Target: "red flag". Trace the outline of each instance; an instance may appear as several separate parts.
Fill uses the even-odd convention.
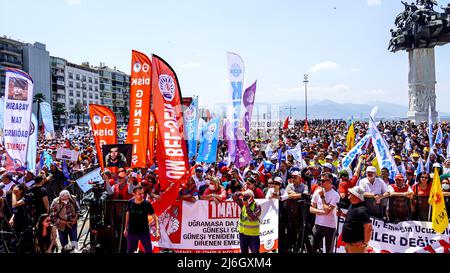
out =
[[[154,158],[155,144],[156,126],[156,122],[153,111],[152,113],[151,111],[150,116],[149,126],[148,141],[147,161],[147,166],[150,167],[154,164]]]
[[[178,190],[188,170],[188,158],[185,139],[184,141],[184,125],[181,98],[182,98],[177,77],[173,70],[164,60],[154,54],[152,57],[152,92],[154,112],[157,125],[158,136],[157,137],[157,149],[156,158],[158,163],[159,177],[162,191],[166,189],[173,183],[178,185],[174,191],[175,199],[178,194]]]
[[[147,164],[147,156],[150,112],[151,84],[151,61],[146,55],[137,51],[133,50],[132,55],[131,83],[130,88],[130,114],[128,128],[128,133],[126,143],[133,144],[132,157],[132,167],[146,168]]]
[[[94,139],[96,145],[98,160],[102,169],[104,168],[104,165],[101,146],[107,144],[117,144],[116,116],[109,108],[100,105],[90,104],[89,107],[89,111]]]
[[[289,117],[287,117],[285,121],[283,126],[283,130],[287,130],[289,125]]]

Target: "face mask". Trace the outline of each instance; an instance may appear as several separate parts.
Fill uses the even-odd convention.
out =
[[[214,189],[215,191],[215,187],[212,183],[210,186],[209,184],[209,189],[213,191]]]
[[[450,184],[443,184],[442,186],[442,190],[447,191],[449,191],[450,189]]]

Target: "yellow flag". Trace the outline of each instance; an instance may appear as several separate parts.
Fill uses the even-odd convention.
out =
[[[356,137],[354,129],[354,124],[353,121],[349,128],[348,135],[347,133],[346,146],[346,151],[348,152],[354,147],[355,143],[355,137]]]
[[[447,213],[444,201],[444,196],[443,196],[441,183],[439,175],[437,168],[435,168],[434,175],[433,183],[430,192],[429,203],[432,207],[432,227],[436,232],[441,234],[445,231],[449,224],[448,216]]]
[[[381,174],[381,172],[379,164],[377,158],[375,157],[372,161],[372,166],[376,168],[377,174],[379,177]]]

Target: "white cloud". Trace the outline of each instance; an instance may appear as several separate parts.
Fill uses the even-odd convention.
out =
[[[367,4],[371,6],[377,6],[381,5],[381,0],[366,0]]]
[[[330,61],[326,61],[315,65],[308,70],[311,72],[317,72],[331,70],[335,70],[339,68],[339,66],[337,63]]]
[[[185,69],[197,67],[201,66],[201,64],[197,62],[190,62],[186,63],[182,65],[181,66],[182,69]]]
[[[70,6],[77,6],[81,5],[81,0],[66,0],[66,3]]]
[[[376,95],[381,96],[379,95],[384,95],[386,94],[385,90],[381,89],[373,89],[368,92],[372,95]]]

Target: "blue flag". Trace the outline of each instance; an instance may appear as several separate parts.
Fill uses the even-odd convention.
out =
[[[185,128],[185,139],[187,140],[188,150],[188,158],[190,159],[194,158],[197,152],[197,143],[198,119],[199,115],[198,114],[198,97],[194,97],[192,102],[190,106],[185,110],[183,116]]]
[[[436,137],[435,142],[437,144],[442,144],[443,138],[443,134],[440,124],[439,126]]]
[[[217,117],[208,122],[203,128],[202,131],[202,136],[199,149],[198,156],[196,161],[199,162],[211,163],[215,163],[217,154],[217,150],[219,133],[220,119]]]
[[[62,171],[64,175],[67,179],[70,179],[70,174],[69,174],[66,162],[66,160],[63,160],[62,165]]]

